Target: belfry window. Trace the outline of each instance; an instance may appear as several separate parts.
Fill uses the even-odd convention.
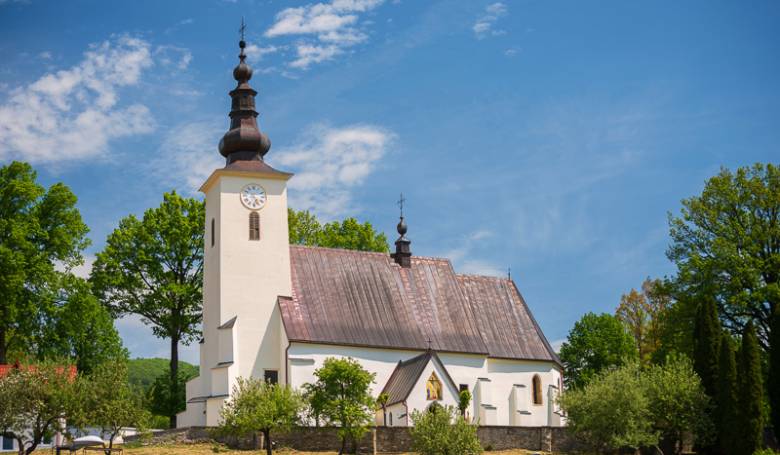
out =
[[[435,373],[436,372],[432,372],[426,384],[426,396],[427,400],[438,400],[442,399],[442,385]]]
[[[249,215],[249,240],[254,241],[260,240],[260,220],[258,212],[251,212]]]
[[[539,375],[534,375],[532,382],[532,391],[533,397],[532,395],[534,405],[543,405],[542,392],[541,380]]]

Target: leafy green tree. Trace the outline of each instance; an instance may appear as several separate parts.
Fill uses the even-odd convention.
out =
[[[239,378],[231,396],[221,411],[222,420],[219,431],[225,434],[240,437],[260,431],[263,435],[267,454],[272,455],[272,445],[271,432],[287,431],[298,422],[299,413],[303,405],[301,396],[286,385],[272,384],[260,379],[248,378],[250,379]]]
[[[767,389],[769,392],[770,412],[771,423],[774,429],[776,435],[780,435],[780,306],[776,306],[774,313],[769,342],[770,346],[768,384]]]
[[[380,393],[376,399],[376,403],[379,408],[382,412],[382,425],[386,427],[386,421],[387,415],[386,406],[389,399],[389,394],[382,392],[384,393]]]
[[[625,447],[637,448],[657,445],[659,440],[659,432],[653,428],[653,416],[650,409],[649,397],[645,390],[645,385],[641,377],[641,369],[637,363],[630,363],[622,367],[603,371],[597,374],[585,386],[564,391],[560,398],[561,408],[566,412],[568,427],[579,440],[593,450],[602,453],[609,453]]]
[[[0,271],[0,364],[8,363],[7,355],[10,351],[28,352],[34,334],[40,327],[40,322],[46,318],[43,312],[47,306],[40,303],[41,289],[45,289],[55,278],[58,264],[67,270],[84,262],[80,252],[90,243],[86,236],[88,229],[82,220],[76,205],[76,197],[65,184],[57,183],[46,189],[37,183],[37,174],[28,163],[13,162],[0,168]]]
[[[758,331],[758,341],[764,349],[768,348],[771,317],[780,300],[780,169],[775,165],[758,163],[750,167],[741,167],[735,172],[725,169],[707,181],[702,194],[682,201],[683,207],[678,217],[670,215],[670,234],[673,242],[667,252],[668,257],[677,264],[678,272],[675,279],[676,295],[701,296],[713,297],[717,300],[721,316],[732,335],[740,335],[748,322],[753,321]]]
[[[171,387],[171,382],[170,375],[167,368],[155,381],[148,390],[147,395],[148,408],[154,415],[169,416],[174,415],[186,409],[186,382],[197,375],[197,370],[193,371],[193,369],[179,370],[176,383],[176,387]]]
[[[463,418],[459,417],[458,412],[454,407],[450,406],[443,407],[435,403],[426,411],[414,410],[410,415],[413,425],[410,429],[412,441],[412,448],[421,455],[475,455],[483,452],[477,435],[476,426],[468,424]]]
[[[328,422],[338,427],[338,434],[341,440],[340,455],[345,452],[347,439],[354,443],[352,448],[356,451],[358,442],[365,433],[372,419],[375,406],[375,401],[370,393],[370,386],[374,382],[375,374],[367,371],[354,359],[327,358],[319,369],[315,370],[314,375],[317,379],[314,389],[319,394],[318,399],[322,400],[322,414]]]
[[[170,340],[169,378],[172,396],[179,396],[178,349],[180,343],[188,344],[198,337],[202,311],[203,244],[205,211],[203,202],[189,198],[183,198],[174,192],[165,194],[162,204],[145,212],[142,219],[130,215],[121,220],[118,227],[108,237],[104,250],[98,254],[92,270],[91,280],[98,295],[114,315],[138,314],[144,323],[151,325],[154,335]],[[175,426],[176,414],[169,414],[171,426]]]
[[[638,354],[634,340],[617,318],[606,313],[599,314],[587,313],[574,325],[560,351],[560,357],[564,365],[567,385],[575,388],[584,386],[596,375],[607,368],[622,365],[628,361],[636,359]]]
[[[85,280],[68,273],[58,273],[51,285],[50,297],[43,300],[49,303],[46,308],[46,323],[41,324],[34,348],[38,359],[53,358],[65,358],[72,359],[80,373],[89,374],[101,363],[113,361],[126,361],[127,351],[122,345],[122,341],[107,310],[92,293],[89,283]]]
[[[739,379],[738,398],[739,402],[737,426],[739,430],[740,440],[737,455],[749,455],[761,447],[763,436],[763,417],[762,413],[763,397],[763,390],[760,351],[754,327],[752,322],[748,322],[745,328],[740,349],[739,360]]]
[[[82,411],[76,419],[69,415],[69,423],[82,428],[94,426],[101,429],[101,434],[109,438],[109,448],[113,448],[113,441],[119,435],[122,428],[129,427],[144,428],[150,417],[149,413],[142,407],[140,397],[129,384],[127,377],[127,366],[125,361],[109,361],[97,366],[91,375],[83,378],[82,382],[81,399],[83,403]]]
[[[49,362],[44,362],[31,367],[24,367],[13,369],[0,379],[0,429],[4,434],[12,436],[17,442],[19,455],[29,455],[38,447],[45,437],[57,432],[65,432],[64,423],[67,416],[80,413],[80,404],[78,389],[75,371],[68,367]]]
[[[694,371],[689,358],[682,356],[669,357],[664,365],[650,365],[641,377],[651,416],[653,429],[659,432],[663,439],[673,443],[675,453],[682,454],[684,434],[692,434],[697,442],[704,445],[709,444],[713,429],[708,412],[711,400],[706,394],[701,381]]]
[[[471,391],[465,389],[460,391],[458,397],[458,409],[462,417],[465,419],[467,411],[472,399]]]
[[[296,211],[288,208],[288,222],[290,243],[295,244],[333,248],[341,248],[353,250],[387,252],[389,248],[387,239],[384,233],[376,232],[370,222],[359,223],[355,218],[347,218],[342,221],[333,221],[323,225],[317,220],[316,216],[308,211]]]
[[[694,369],[699,376],[707,394],[713,398],[717,396],[718,366],[718,356],[720,344],[721,328],[716,305],[714,299],[706,299],[699,304],[694,327],[694,358]]]
[[[735,424],[738,420],[737,378],[735,357],[731,337],[725,334],[721,338],[718,372],[718,389],[716,417],[718,445],[723,454],[735,454],[738,450],[739,437],[738,430]]]
[[[621,295],[621,301],[616,311],[615,315],[623,324],[636,342],[639,359],[645,363],[649,362],[660,346],[663,320],[662,316],[672,301],[664,290],[662,281],[648,278],[642,283],[641,292],[633,289],[627,294]]]

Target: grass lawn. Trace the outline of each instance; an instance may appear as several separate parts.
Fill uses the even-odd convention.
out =
[[[265,454],[265,450],[257,451],[251,451],[231,450],[222,445],[216,444],[182,444],[178,445],[156,445],[141,447],[135,447],[125,448],[124,455],[212,455],[216,453],[230,455]],[[273,452],[282,455],[336,455],[338,452],[302,452],[287,450],[281,450]],[[485,453],[501,455],[526,455],[539,453],[543,452],[538,452],[519,450],[513,450],[511,451],[494,451]],[[400,455],[415,455],[410,453],[408,454],[397,454]]]

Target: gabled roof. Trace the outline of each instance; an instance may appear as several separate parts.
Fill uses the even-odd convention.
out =
[[[426,351],[429,347],[438,352],[471,353],[503,358],[548,361],[560,363],[532,316],[514,283],[509,279],[455,274],[449,259],[412,256],[411,268],[403,268],[396,264],[388,254],[316,247],[290,246],[293,296],[278,298],[285,331],[290,341]]]
[[[399,362],[381,392],[388,395],[387,406],[405,401],[409,396],[429,362],[434,361],[444,373],[444,380],[448,381],[451,386],[457,390],[454,382],[447,371],[444,365],[438,357],[435,352],[429,350],[422,354],[407,360]]]

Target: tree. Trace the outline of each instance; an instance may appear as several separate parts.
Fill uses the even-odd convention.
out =
[[[771,423],[774,429],[776,435],[780,435],[780,306],[775,308],[771,330],[769,364],[768,386],[771,417]]]
[[[0,364],[8,363],[8,351],[27,352],[33,335],[40,326],[41,314],[47,307],[39,301],[40,293],[55,278],[57,265],[67,270],[82,263],[81,251],[90,243],[86,237],[88,229],[82,220],[76,205],[76,197],[65,184],[57,183],[46,189],[37,183],[37,174],[28,163],[13,162],[0,168],[0,271]]]
[[[25,366],[13,369],[0,379],[0,429],[4,434],[12,436],[17,442],[19,455],[28,455],[34,451],[46,436],[50,436],[53,432],[65,432],[65,420],[68,415],[80,413],[75,369],[47,362],[32,366]]]
[[[239,378],[231,396],[221,411],[222,421],[220,427],[221,432],[238,437],[254,434],[259,430],[263,435],[267,454],[271,455],[273,446],[271,436],[272,432],[287,431],[297,423],[299,413],[303,405],[301,396],[286,385],[272,384],[260,379],[251,378],[247,379]]]
[[[295,244],[333,248],[341,248],[353,250],[387,252],[389,248],[387,239],[384,233],[377,233],[369,222],[360,223],[354,218],[347,218],[342,221],[335,221],[322,225],[313,214],[308,211],[296,211],[288,208],[288,222],[290,243]]]
[[[707,394],[713,398],[717,396],[718,364],[718,355],[720,346],[721,328],[714,299],[706,299],[699,304],[694,327],[693,347],[694,351],[694,369],[699,376]]]
[[[458,408],[462,417],[465,419],[467,411],[472,399],[472,396],[470,391],[466,389],[460,391],[458,397],[459,401],[458,402]]]
[[[560,356],[565,368],[565,378],[569,387],[580,387],[586,384],[599,372],[610,367],[622,365],[627,361],[637,359],[637,350],[633,338],[628,334],[619,320],[613,316],[605,313],[598,315],[591,313],[587,313],[577,322],[569,333],[567,340],[561,347]]]
[[[693,434],[696,441],[703,445],[709,443],[712,427],[708,413],[710,398],[706,395],[701,381],[694,371],[689,359],[683,356],[673,356],[663,365],[650,365],[642,375],[643,388],[647,397],[654,430],[659,432],[665,441],[673,442],[674,453],[682,453],[684,435],[688,433]]]
[[[380,393],[376,399],[376,403],[378,407],[382,410],[382,425],[386,427],[386,418],[387,414],[386,407],[389,396],[388,394],[383,392],[384,393]]]
[[[660,346],[662,330],[662,315],[667,309],[671,302],[669,297],[664,290],[662,281],[648,278],[642,284],[641,293],[632,288],[629,293],[621,296],[621,301],[616,311],[615,315],[624,325],[636,342],[639,359],[643,362],[648,362]]]
[[[179,370],[177,374],[176,386],[172,388],[170,374],[167,369],[157,377],[147,392],[147,399],[149,411],[156,415],[165,416],[169,416],[178,414],[186,409],[186,382],[197,375],[197,370],[189,369]]]
[[[735,173],[725,168],[706,182],[702,194],[682,201],[683,207],[678,217],[670,215],[669,220],[672,243],[667,252],[668,257],[677,264],[678,270],[675,280],[676,295],[707,296],[717,300],[721,316],[732,335],[740,335],[749,321],[753,321],[758,331],[758,341],[764,349],[768,348],[771,317],[780,300],[780,169],[775,165],[758,163],[750,167],[741,167]]]
[[[356,360],[349,358],[327,358],[319,369],[315,370],[314,375],[317,379],[314,389],[321,393],[320,399],[324,402],[322,412],[327,421],[339,427],[338,434],[341,440],[340,455],[344,453],[347,439],[351,439],[353,443],[353,448],[356,452],[358,442],[365,433],[372,419],[375,402],[370,393],[370,387],[374,380],[376,374],[367,372]]]
[[[130,385],[128,381],[126,361],[110,361],[97,366],[91,375],[84,378],[82,382],[81,398],[84,403],[83,409],[76,421],[70,416],[70,420],[80,428],[94,426],[101,429],[101,434],[109,438],[109,448],[113,448],[113,441],[119,435],[122,428],[127,427],[143,428],[149,419],[149,413],[143,407],[139,396]]]
[[[739,401],[737,424],[740,436],[738,455],[749,455],[761,447],[763,436],[763,420],[762,415],[763,393],[761,362],[757,337],[752,322],[748,322],[745,328],[740,349],[739,360],[739,387],[737,396]]]
[[[108,237],[104,250],[98,254],[92,270],[91,280],[97,294],[115,316],[130,314],[140,315],[144,323],[151,326],[155,335],[170,340],[169,378],[172,396],[179,396],[178,349],[179,343],[188,344],[199,335],[198,325],[201,321],[202,307],[203,247],[205,210],[203,202],[189,198],[183,198],[174,192],[166,193],[160,206],[146,211],[141,220],[132,215],[125,217]],[[176,414],[169,414],[171,426],[175,426]]]
[[[718,388],[716,418],[718,445],[723,454],[733,454],[738,452],[739,435],[735,424],[738,420],[737,378],[735,357],[730,336],[725,334],[721,337],[718,373]]]
[[[426,411],[414,410],[410,415],[413,425],[410,429],[413,450],[422,455],[475,455],[483,452],[477,435],[476,426],[468,424],[464,419],[459,417],[456,409],[451,406],[443,407],[435,403]]]
[[[315,427],[319,427],[323,416],[327,398],[325,394],[323,384],[319,383],[307,383],[303,384],[303,396],[306,407],[307,416],[314,421]]]
[[[595,375],[589,383],[579,388],[568,389],[561,394],[560,401],[561,408],[566,412],[568,427],[577,438],[593,450],[602,453],[607,453],[624,447],[639,448],[645,446],[656,446],[659,440],[659,432],[653,429],[653,417],[650,410],[650,403],[641,378],[641,369],[637,363],[630,363],[622,367],[603,371]]]
[[[127,351],[122,345],[122,341],[107,310],[92,293],[89,283],[85,280],[68,273],[57,273],[56,280],[52,281],[50,297],[42,300],[49,302],[46,311],[46,323],[41,325],[32,350],[37,352],[37,359],[56,358],[71,358],[80,373],[89,375],[99,364],[114,361],[126,361]]]

